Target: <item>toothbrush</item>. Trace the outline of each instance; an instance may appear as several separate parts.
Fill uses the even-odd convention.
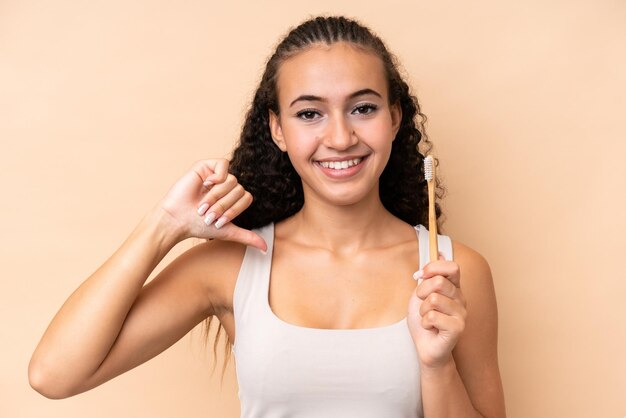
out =
[[[428,226],[429,232],[430,261],[434,261],[438,260],[439,254],[438,250],[437,229],[437,223],[435,209],[435,166],[433,157],[429,155],[424,160],[424,172],[428,187],[429,213],[429,222]]]

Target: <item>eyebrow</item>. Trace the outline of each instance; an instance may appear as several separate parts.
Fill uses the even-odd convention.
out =
[[[293,100],[288,107],[292,107],[296,102],[301,101],[317,101],[326,102],[326,99],[319,96],[311,95],[302,95]],[[351,94],[347,98],[352,99],[359,96],[371,94],[376,96],[382,98],[381,94],[380,94],[374,90],[367,88],[356,91]]]

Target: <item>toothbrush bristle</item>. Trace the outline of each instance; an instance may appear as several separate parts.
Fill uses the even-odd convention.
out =
[[[428,182],[433,180],[433,166],[434,162],[432,156],[428,155],[424,160],[424,170],[425,178]]]

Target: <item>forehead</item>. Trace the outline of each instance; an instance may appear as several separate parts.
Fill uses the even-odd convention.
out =
[[[381,59],[373,53],[348,43],[340,42],[329,45],[315,45],[291,57],[282,63],[278,71],[277,84],[278,94],[280,103],[284,104],[292,99],[304,94],[310,94],[330,99],[344,97],[355,91],[366,88],[370,88],[379,92],[385,99],[387,95],[387,83],[383,64]]]

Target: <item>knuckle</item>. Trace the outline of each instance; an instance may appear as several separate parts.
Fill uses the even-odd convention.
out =
[[[248,194],[242,198],[242,203],[246,208],[250,206],[253,202],[253,198],[252,195]]]
[[[226,177],[225,182],[227,184],[234,187],[235,184],[238,184],[237,178],[232,174],[229,173]]]
[[[455,262],[452,268],[452,274],[456,275],[460,275],[460,266],[456,263]]]
[[[244,192],[243,196],[241,196],[240,200],[241,204],[245,206],[246,207],[250,206],[252,203],[253,199],[251,194],[247,192]]]
[[[435,311],[431,310],[432,311],[427,312],[425,318],[426,318],[428,322],[433,323],[435,322],[437,316]]]
[[[209,161],[212,161],[216,169],[220,170],[228,167],[229,162],[227,159],[223,158],[214,158]]]
[[[431,306],[435,307],[439,307],[439,305],[441,301],[441,296],[437,293],[431,293],[428,298],[428,301]]]
[[[436,289],[440,290],[444,290],[443,289],[447,280],[442,276],[437,276],[432,280],[434,280],[434,284],[436,288]]]
[[[245,191],[244,187],[240,184],[239,183],[234,187],[233,191],[237,193],[238,196],[242,196],[245,195]]]

